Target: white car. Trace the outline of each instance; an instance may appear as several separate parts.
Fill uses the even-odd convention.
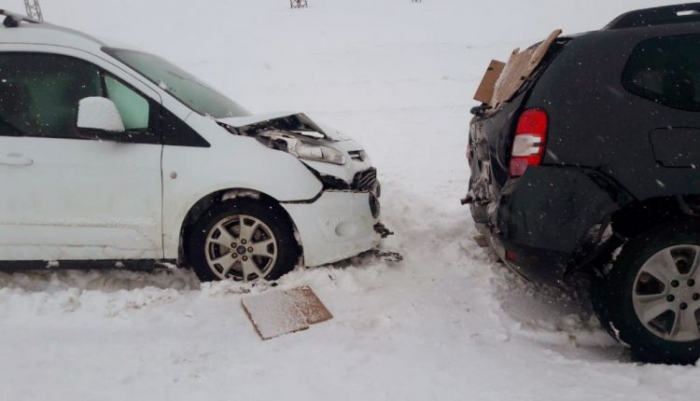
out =
[[[192,267],[202,280],[233,279],[247,281],[278,278],[298,265],[317,266],[342,260],[376,247],[379,241],[379,185],[375,171],[362,147],[354,141],[316,123],[303,114],[282,114],[255,116],[193,76],[155,55],[111,46],[85,34],[0,10],[5,22],[0,29],[0,267],[8,268],[126,266],[153,266],[155,262],[169,262]]]

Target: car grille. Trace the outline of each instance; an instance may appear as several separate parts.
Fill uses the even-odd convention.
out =
[[[374,186],[377,181],[377,173],[375,168],[370,168],[370,169],[359,172],[356,174],[353,180],[352,189],[361,191],[365,191],[372,190]]]

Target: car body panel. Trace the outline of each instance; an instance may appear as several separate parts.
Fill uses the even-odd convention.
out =
[[[680,194],[700,193],[697,171],[691,168],[682,169],[665,167],[656,161],[649,135],[655,129],[700,127],[700,113],[675,109],[635,95],[626,90],[620,79],[633,47],[645,40],[660,35],[681,35],[699,32],[695,24],[675,24],[661,27],[593,32],[573,40],[554,61],[534,87],[525,107],[544,107],[550,116],[548,141],[544,164],[577,166],[598,169],[616,181],[640,201],[656,197]],[[566,99],[562,99],[560,83],[567,81]],[[595,51],[596,58],[587,57]]]
[[[571,252],[581,238],[594,226],[600,223],[606,216],[633,201],[631,197],[613,183],[605,181],[605,177],[596,171],[554,166],[531,167],[524,175],[516,180],[509,180],[503,189],[497,205],[492,206],[472,204],[472,208],[475,215],[476,222],[491,227],[502,240],[526,246],[563,252]]]
[[[13,137],[0,137],[0,158],[20,155],[31,160],[30,165],[7,165],[0,162],[0,187],[7,189],[0,192],[0,253],[3,259],[19,260],[100,259],[160,258],[162,254],[161,229],[161,180],[160,167],[161,145],[135,145],[110,142],[47,138]]]
[[[343,260],[379,245],[379,235],[375,232],[374,225],[379,221],[372,216],[369,204],[371,195],[367,192],[326,191],[313,204],[303,203],[283,203],[282,205],[292,218],[300,235],[301,242],[304,249],[304,263],[308,266],[317,266]]]
[[[78,31],[44,22],[39,24],[22,24],[17,28],[9,28],[4,26],[0,26],[0,32],[2,32],[2,43],[7,44],[23,44],[48,45],[60,47],[65,47],[82,50],[97,55],[104,44],[96,38]]]
[[[162,258],[161,223],[161,175],[160,171],[161,145],[95,141],[72,139],[0,136],[0,158],[24,157],[32,162],[27,165],[0,164],[0,187],[14,189],[0,193],[0,254],[2,258],[12,260],[105,259]],[[85,60],[109,72],[133,86],[156,103],[160,103],[160,96],[139,80],[100,57],[73,48],[43,45],[19,45],[2,43],[0,52],[24,52],[57,54]],[[65,183],[65,177],[70,177],[70,186]]]

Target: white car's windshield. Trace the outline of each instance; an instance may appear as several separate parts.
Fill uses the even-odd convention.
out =
[[[140,73],[161,88],[199,114],[211,116],[215,118],[238,117],[250,116],[249,112],[239,105],[213,89],[192,75],[164,59],[154,55],[137,51],[112,48],[103,48],[104,51]]]

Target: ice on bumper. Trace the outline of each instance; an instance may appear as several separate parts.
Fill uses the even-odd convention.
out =
[[[307,266],[316,266],[335,262],[346,259],[373,248],[379,244],[380,238],[374,229],[377,219],[373,217],[370,205],[370,194],[366,192],[355,192],[326,191],[314,203],[287,203],[283,205],[292,218],[296,225],[304,251],[304,261]]]

